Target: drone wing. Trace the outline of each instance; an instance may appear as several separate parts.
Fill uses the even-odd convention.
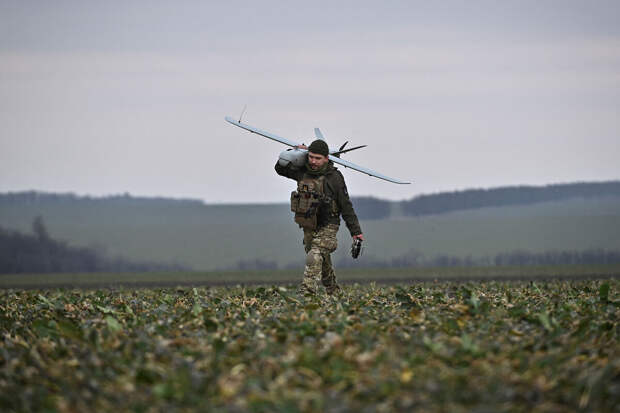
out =
[[[383,180],[398,184],[410,184],[410,183],[386,176],[370,169],[363,167],[359,166],[355,164],[332,155],[328,158],[333,162],[344,166],[366,174],[370,176],[373,176]]]
[[[298,143],[265,131],[259,129],[241,122],[234,119],[227,115],[224,119],[228,122],[236,126],[249,131],[265,137],[272,140],[279,142],[292,147],[299,145]]]
[[[298,143],[251,126],[236,120],[229,116],[225,116],[225,120],[230,123],[236,126],[267,138],[284,144],[293,147],[299,145]],[[406,182],[383,175],[377,172],[344,160],[332,155],[329,155],[329,159],[335,163],[339,164],[352,169],[380,179],[399,184],[408,184],[411,182]],[[315,129],[315,133],[319,139],[324,138],[319,129]]]

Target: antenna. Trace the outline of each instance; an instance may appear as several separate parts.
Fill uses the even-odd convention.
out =
[[[239,123],[241,123],[242,117],[244,114],[246,110],[247,106],[247,105],[248,104],[244,105],[244,107],[239,118],[238,124]]]

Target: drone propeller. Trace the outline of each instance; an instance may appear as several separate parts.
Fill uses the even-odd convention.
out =
[[[339,151],[329,154],[338,157],[340,157],[340,154],[346,153],[354,150],[362,148],[367,147],[367,145],[363,145],[351,148],[344,150],[343,149],[348,142],[348,141],[340,147]]]

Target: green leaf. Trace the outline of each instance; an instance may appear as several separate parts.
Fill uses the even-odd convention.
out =
[[[38,300],[47,305],[50,307],[53,307],[53,304],[44,296],[40,294],[37,295]]]
[[[538,316],[538,320],[545,330],[550,331],[554,330],[551,324],[551,321],[547,312],[543,312],[545,313],[539,313]]]
[[[82,332],[78,326],[71,321],[67,319],[60,319],[57,324],[57,328],[60,334],[68,338],[82,340]]]
[[[191,311],[194,316],[197,316],[201,314],[202,310],[202,308],[200,304],[196,301],[194,303]]]
[[[471,353],[473,355],[477,355],[480,351],[479,347],[475,341],[473,340],[471,336],[467,334],[463,334],[461,337],[461,345],[464,351]]]
[[[602,284],[599,289],[599,297],[601,302],[604,303],[608,303],[609,301],[609,292],[610,288],[609,283],[605,282],[607,283]]]
[[[48,320],[40,319],[32,322],[32,328],[37,336],[42,337],[53,336],[57,336],[56,323],[52,320]]]
[[[480,301],[477,294],[476,293],[472,293],[471,297],[469,298],[468,302],[474,310],[477,310],[480,304]]]
[[[100,311],[105,314],[111,314],[116,313],[116,311],[108,307],[107,307],[96,305],[96,308]]]
[[[172,397],[174,394],[174,389],[167,383],[158,383],[153,386],[152,390],[155,395],[156,396],[160,398],[168,399]]]
[[[114,317],[110,316],[105,316],[105,320],[109,329],[113,332],[117,332],[121,330],[122,330],[122,326]]]

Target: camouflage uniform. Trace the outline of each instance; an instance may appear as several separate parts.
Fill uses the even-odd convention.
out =
[[[351,236],[362,234],[358,219],[351,203],[343,176],[333,165],[331,161],[327,165],[324,173],[325,177],[324,193],[332,199],[336,207],[337,213],[327,207],[320,208],[318,214],[318,226],[316,230],[304,229],[304,246],[306,254],[306,261],[301,291],[312,294],[318,292],[319,280],[329,294],[339,289],[331,260],[330,254],[337,249],[337,240],[336,236],[340,222],[340,214],[344,219]],[[283,166],[276,162],[275,169],[279,175],[298,181],[308,177],[309,173],[307,167],[295,168],[290,165]]]
[[[318,291],[318,279],[325,286],[328,293],[332,293],[339,288],[337,284],[334,270],[332,266],[330,254],[336,250],[337,246],[337,232],[340,226],[333,224],[328,224],[315,230],[304,229],[304,246],[306,254],[306,261],[302,286],[304,292],[314,293]]]

